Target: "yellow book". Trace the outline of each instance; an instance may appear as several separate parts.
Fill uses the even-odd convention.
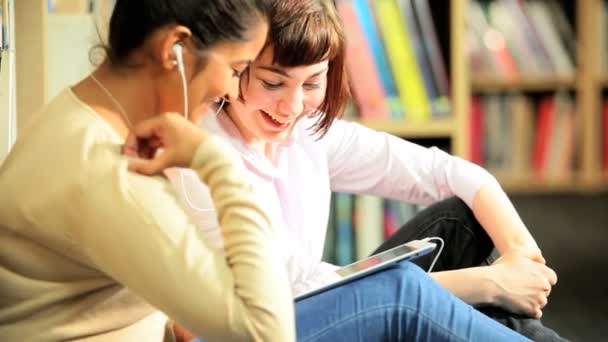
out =
[[[428,97],[425,91],[421,73],[417,63],[413,49],[409,38],[409,34],[405,25],[398,6],[395,0],[375,0],[378,23],[393,72],[398,91],[405,110],[407,120],[416,121],[425,121],[431,118],[431,112]]]

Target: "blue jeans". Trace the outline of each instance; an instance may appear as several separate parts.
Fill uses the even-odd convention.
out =
[[[297,338],[298,342],[381,341],[510,341],[531,341],[482,314],[447,291],[419,267],[409,262],[404,263],[344,285],[296,302],[296,320]]]
[[[493,254],[494,244],[469,207],[461,200],[455,197],[441,201],[430,206],[409,221],[372,253],[373,255],[415,239],[421,239],[425,237],[436,236],[442,237],[446,245],[435,266],[433,271],[446,271],[491,264],[494,260]],[[478,308],[481,312],[502,324],[536,342],[568,342],[552,329],[544,326],[541,320],[509,312],[499,307],[486,306]],[[436,253],[432,253],[411,261],[427,271]]]

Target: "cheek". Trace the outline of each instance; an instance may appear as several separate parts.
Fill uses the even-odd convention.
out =
[[[270,110],[272,105],[277,100],[275,99],[279,97],[278,92],[269,91],[262,86],[258,85],[250,84],[248,88],[243,92],[245,101],[244,106],[249,110],[256,110],[261,109]]]
[[[208,67],[205,71],[200,72],[195,78],[192,83],[192,91],[197,93],[194,94],[199,101],[206,102],[225,95],[228,91],[230,86],[230,78],[228,78],[221,72],[219,72]]]
[[[317,89],[309,93],[304,104],[305,106],[305,110],[309,111],[317,109],[323,102],[325,98],[326,89],[324,86],[323,88]]]

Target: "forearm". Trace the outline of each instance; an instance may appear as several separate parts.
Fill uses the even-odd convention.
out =
[[[538,248],[537,244],[525,225],[506,194],[497,183],[491,182],[481,188],[474,197],[473,204],[473,211],[475,216],[490,237],[501,254],[510,249],[525,248]]]
[[[491,288],[492,284],[489,275],[487,267],[473,267],[464,269],[437,272],[431,273],[431,277],[463,301],[471,305],[476,305],[489,304],[493,302],[493,292]]]
[[[269,219],[259,205],[260,202],[249,183],[244,179],[242,170],[236,166],[238,163],[236,155],[232,155],[215,142],[216,148],[203,148],[203,153],[199,153],[193,163],[193,167],[204,182],[208,185],[218,214],[218,218],[223,233],[227,264],[232,270],[235,288],[233,293],[238,297],[229,299],[242,301],[242,309],[246,312],[245,316],[254,340],[267,341],[287,341],[294,340],[294,315],[287,275],[283,264],[279,259],[278,247],[270,229]],[[208,139],[206,145],[212,144]]]

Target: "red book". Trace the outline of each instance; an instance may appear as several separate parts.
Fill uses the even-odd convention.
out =
[[[474,163],[483,166],[484,162],[484,143],[483,139],[484,135],[484,123],[483,104],[481,98],[478,96],[474,96],[471,101],[471,118],[470,123],[471,143],[470,160]]]
[[[538,176],[542,176],[546,169],[547,168],[549,151],[549,144],[551,139],[551,135],[555,124],[555,102],[553,97],[544,97],[540,102],[538,110],[537,129],[535,139],[532,163],[533,172]]]
[[[608,100],[604,100],[602,107],[603,130],[602,140],[603,142],[603,169],[604,171],[608,171]]]

